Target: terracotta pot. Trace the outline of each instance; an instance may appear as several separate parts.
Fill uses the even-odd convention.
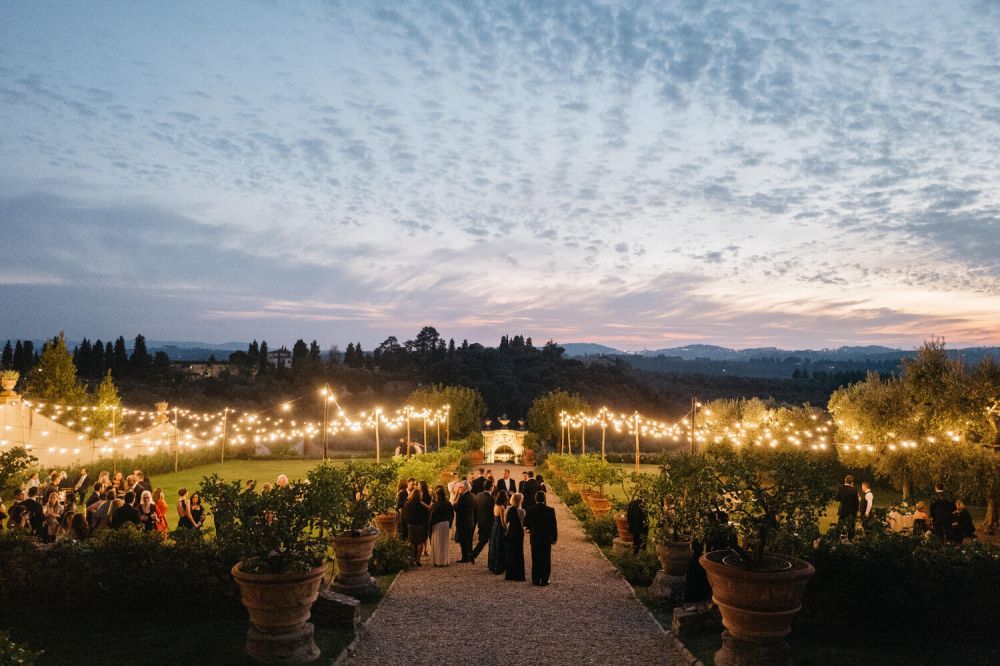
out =
[[[469,459],[471,465],[475,466],[483,463],[484,457],[483,452],[479,450],[475,450],[468,453]]]
[[[385,513],[387,514],[380,514],[375,517],[376,526],[381,534],[395,534],[397,529],[397,518],[395,514]]]
[[[574,482],[568,482],[567,485],[570,492],[574,492],[579,493],[583,490],[584,486],[583,484]]]
[[[294,632],[302,628],[310,618],[311,608],[316,599],[326,569],[323,565],[310,571],[274,574],[254,574],[241,572],[238,563],[230,570],[241,591],[241,599],[249,614],[252,627],[265,634],[281,634]]]
[[[451,480],[451,471],[442,471],[439,475],[440,482],[446,486]]]
[[[527,449],[529,450],[525,450],[523,457],[523,465],[536,465],[536,455],[534,450]]]
[[[656,542],[656,553],[663,569],[668,575],[681,576],[686,575],[691,558],[693,554],[691,541],[678,541]]]
[[[808,580],[816,571],[810,563],[789,556],[771,556],[775,562],[788,568],[774,571],[754,571],[731,564],[739,558],[729,550],[711,552],[701,556],[699,561],[705,569],[712,589],[713,601],[720,609],[724,625],[736,639],[758,643],[774,643],[782,641],[791,631],[791,621],[801,608],[801,599]]]
[[[604,515],[610,512],[611,508],[611,503],[609,499],[599,494],[595,494],[590,497],[589,504],[592,512],[598,516]]]
[[[370,535],[358,536],[337,536],[333,538],[333,546],[337,569],[337,573],[333,582],[334,589],[343,593],[355,596],[355,592],[363,596],[371,592],[374,581],[368,571],[368,564],[372,556],[373,549],[380,533],[376,532]]]
[[[616,515],[614,518],[619,537],[621,540],[632,543],[633,537],[629,531],[628,526],[628,518],[624,515]]]

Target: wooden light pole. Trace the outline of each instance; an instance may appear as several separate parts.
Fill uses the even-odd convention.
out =
[[[439,417],[436,421],[436,450],[440,452],[441,432],[441,421]]]
[[[581,418],[581,454],[586,454],[586,431],[585,429],[586,425],[585,418]]]
[[[405,406],[404,410],[406,421],[406,440],[405,444],[406,448],[406,456],[408,460],[411,454],[410,451],[411,423],[410,420],[410,406]]]
[[[178,470],[179,460],[179,438],[178,415],[178,409],[175,405],[174,412],[175,419],[174,422],[175,430],[174,434],[175,446],[174,444],[175,454],[175,461],[174,470],[175,474]]]
[[[601,440],[601,452],[602,460],[606,460],[606,452],[605,448],[606,436],[606,429],[607,425],[606,421],[602,419],[601,426],[602,439]]]
[[[323,461],[327,460],[328,454],[329,415],[330,391],[329,386],[325,385],[322,393],[324,397],[323,426]]]
[[[634,414],[635,444],[635,462],[636,472],[638,473],[640,469],[640,444],[639,421],[640,418],[637,410]]]
[[[423,417],[423,449],[425,453],[429,452],[427,440],[427,412],[428,411],[424,410]]]
[[[692,396],[691,407],[690,434],[690,453],[695,454],[695,420],[697,408],[697,399]]]
[[[227,425],[228,407],[226,407],[223,414],[221,454],[220,464],[224,464],[225,458],[225,452],[227,440]]]
[[[380,461],[380,443],[379,424],[381,411],[380,408],[376,408],[374,412],[375,446],[376,444],[376,463],[378,464]]]

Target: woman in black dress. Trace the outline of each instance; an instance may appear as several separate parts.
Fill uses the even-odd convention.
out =
[[[506,511],[508,504],[508,494],[501,489],[495,496],[494,513],[494,520],[488,547],[488,570],[494,574],[504,573],[506,568],[506,558],[504,542]]]
[[[200,530],[204,523],[204,510],[200,501],[200,496],[197,492],[190,495],[190,513],[191,517],[194,522],[195,529]]]
[[[524,511],[521,506],[524,496],[520,493],[515,493],[511,499],[511,505],[506,512],[506,536],[505,540],[506,546],[506,580],[525,581],[525,569],[523,545],[524,535],[523,525]]]
[[[401,539],[407,540],[407,525],[403,513],[403,509],[408,499],[410,489],[408,480],[404,479],[400,479],[397,486],[396,503],[397,525],[397,531]]]
[[[143,530],[151,532],[156,529],[156,506],[152,499],[152,493],[148,491],[143,491],[138,509],[139,513],[140,524]]]
[[[420,558],[422,557],[427,539],[428,522],[430,513],[427,507],[422,501],[419,488],[415,488],[410,494],[409,498],[403,508],[404,518],[407,525],[407,535],[412,548],[412,558],[415,566],[420,566]]]

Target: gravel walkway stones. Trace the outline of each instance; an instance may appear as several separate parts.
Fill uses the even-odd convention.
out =
[[[556,510],[560,537],[553,551],[553,573],[548,587],[537,587],[530,584],[530,548],[525,547],[527,583],[508,581],[487,571],[485,550],[475,564],[453,564],[443,569],[427,565],[401,574],[375,613],[347,663],[359,665],[420,664],[520,665],[635,664],[688,664],[671,639],[635,597],[629,585],[618,574],[593,543],[587,541],[581,527],[562,502],[550,493],[550,503]],[[453,544],[453,562],[460,557],[457,544]],[[511,467],[516,479],[522,470]]]

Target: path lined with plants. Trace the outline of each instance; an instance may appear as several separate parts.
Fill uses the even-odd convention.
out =
[[[528,583],[512,582],[488,572],[485,551],[475,564],[453,564],[443,569],[426,565],[401,574],[379,607],[347,663],[359,665],[400,663],[415,664],[470,663],[515,665],[524,664],[687,664],[668,636],[636,598],[631,589],[594,545],[586,539],[581,527],[562,502],[550,493],[550,503],[556,510],[560,537],[553,551],[553,571],[549,587],[537,587],[530,584],[530,551],[526,538],[525,554]],[[460,557],[457,544],[453,544],[453,562]],[[520,469],[512,470],[514,478],[520,478]]]

